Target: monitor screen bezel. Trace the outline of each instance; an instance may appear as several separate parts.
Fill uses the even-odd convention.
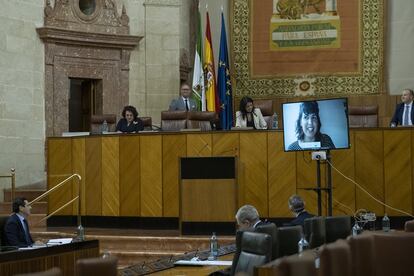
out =
[[[318,151],[345,150],[350,148],[351,146],[350,136],[349,117],[349,113],[348,98],[344,97],[338,97],[336,98],[325,98],[321,99],[305,100],[282,103],[282,111],[283,133],[283,148],[284,152],[289,152]],[[315,101],[319,103],[320,102],[329,101],[333,101],[336,100],[344,100],[346,105],[345,116],[346,116],[347,136],[347,140],[348,142],[346,147],[337,147],[328,149],[324,148],[318,148],[310,149],[312,148],[300,149],[288,150],[286,146],[286,142],[285,123],[285,105],[302,103],[305,102],[311,102]]]

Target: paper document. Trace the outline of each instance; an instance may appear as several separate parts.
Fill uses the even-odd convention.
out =
[[[180,260],[174,263],[176,265],[180,265],[199,266],[230,266],[232,265],[232,261],[224,261],[216,260],[212,261],[204,260],[206,261],[192,260]]]
[[[66,244],[71,243],[73,239],[71,238],[61,238],[59,239],[50,239],[47,243],[48,246],[57,245]]]

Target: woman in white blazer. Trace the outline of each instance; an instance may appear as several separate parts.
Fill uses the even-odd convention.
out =
[[[240,110],[236,112],[236,127],[252,127],[255,129],[267,129],[267,124],[263,117],[263,116],[260,109],[259,108],[255,108],[253,104],[253,100],[249,97],[246,96],[241,99],[240,104]]]

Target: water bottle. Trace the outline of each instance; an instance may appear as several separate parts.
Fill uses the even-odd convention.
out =
[[[106,249],[105,249],[102,255],[102,258],[106,259],[104,258],[109,258],[110,256],[110,252]]]
[[[355,223],[353,227],[352,228],[352,236],[356,236],[362,233],[363,229],[360,227],[357,221],[355,221]]]
[[[84,241],[85,239],[84,233],[84,229],[82,225],[80,224],[77,228],[77,238],[76,236],[77,241]]]
[[[104,120],[102,126],[102,133],[107,133],[108,131],[108,125],[106,120]]]
[[[272,129],[278,129],[278,116],[276,112],[274,112],[273,117],[272,125]]]
[[[299,254],[306,250],[310,248],[309,242],[308,242],[304,236],[303,234],[299,242],[298,243],[298,252]]]
[[[210,259],[216,259],[218,255],[218,242],[217,237],[215,232],[214,231],[210,239],[210,257],[213,257]]]
[[[383,218],[382,221],[382,230],[385,232],[389,232],[390,230],[390,220],[386,213],[385,213]]]

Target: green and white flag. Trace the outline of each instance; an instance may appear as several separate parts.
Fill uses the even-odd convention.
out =
[[[202,54],[202,48],[201,25],[201,18],[199,10],[197,13],[198,18],[197,37],[194,65],[192,88],[194,101],[195,99],[198,106],[198,110],[206,111],[205,88],[204,73],[203,69]]]

